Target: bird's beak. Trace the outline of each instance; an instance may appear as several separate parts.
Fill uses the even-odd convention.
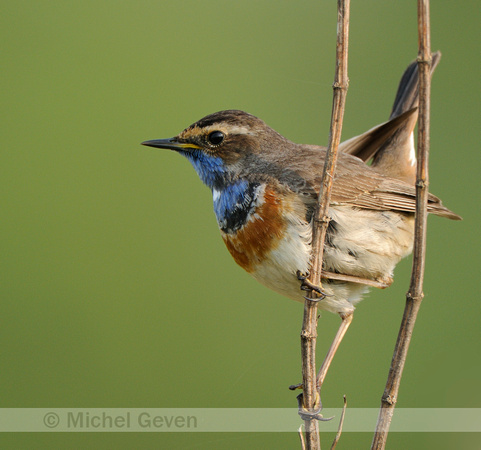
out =
[[[141,145],[143,145],[158,148],[168,149],[178,151],[185,151],[191,149],[200,149],[201,147],[196,145],[192,143],[186,143],[180,142],[174,138],[170,138],[168,139],[164,139],[150,140],[142,142]]]

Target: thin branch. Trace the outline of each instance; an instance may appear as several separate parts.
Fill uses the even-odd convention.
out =
[[[303,430],[304,425],[302,424],[301,424],[298,429],[298,434],[301,444],[301,450],[306,450],[306,446],[304,437]]]
[[[384,450],[398,394],[400,382],[415,322],[423,297],[423,285],[425,261],[428,188],[428,166],[430,121],[429,123],[430,105],[430,78],[431,60],[429,8],[429,0],[418,0],[418,24],[419,46],[418,58],[419,80],[419,112],[418,135],[418,154],[416,192],[415,236],[413,254],[413,264],[410,287],[406,297],[406,305],[384,393],[375,433],[371,449]]]
[[[337,152],[341,135],[345,101],[348,86],[347,67],[349,19],[350,0],[338,0],[338,10],[335,81],[333,87],[333,105],[328,148],[321,183],[317,207],[313,218],[312,259],[310,273],[310,282],[316,286],[321,286],[321,273],[324,241],[329,220],[328,213],[331,191],[337,159]],[[320,449],[319,431],[316,410],[322,408],[316,380],[315,354],[317,331],[317,303],[320,299],[317,293],[311,290],[304,306],[304,314],[301,339],[303,385],[302,404],[303,410],[309,412],[313,417],[305,417],[306,449]]]
[[[343,405],[343,409],[341,415],[337,433],[333,442],[330,450],[334,450],[336,447],[338,442],[339,442],[342,432],[343,425],[344,421],[345,413],[347,406],[347,399],[345,395],[344,394],[343,401],[344,401]]]

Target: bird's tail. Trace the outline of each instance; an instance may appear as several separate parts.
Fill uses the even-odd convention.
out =
[[[416,161],[413,132],[418,118],[419,88],[418,65],[415,60],[408,67],[404,73],[399,84],[389,121],[371,129],[361,135],[344,142],[340,145],[340,150],[358,157],[367,162],[372,158],[372,168],[385,175],[405,181],[411,184],[415,184],[416,170]],[[432,54],[431,75],[439,62],[441,55],[440,51]]]
[[[413,185],[416,179],[416,156],[414,142],[414,130],[418,116],[417,108],[419,103],[419,84],[418,65],[415,60],[408,67],[401,78],[390,117],[390,121],[398,117],[406,112],[414,109],[414,113],[389,137],[378,150],[373,158],[372,167],[378,171],[391,177],[401,179]],[[441,56],[440,51],[432,54],[431,76],[439,61]]]
[[[419,90],[418,63],[414,61],[408,67],[401,78],[390,117],[389,121],[382,124],[362,134],[340,144],[339,150],[354,155],[366,162],[373,158],[371,167],[384,175],[394,179],[398,179],[413,185],[416,179],[416,161],[413,132],[418,118]],[[461,217],[451,211],[444,206],[439,198],[429,193],[428,212],[455,220],[461,220]],[[439,61],[441,56],[440,51],[432,54],[431,76]]]
[[[417,61],[413,61],[405,71],[400,81],[390,117],[390,120],[413,108],[417,107],[419,103],[419,88],[418,65]],[[439,51],[432,54],[431,77],[439,62],[442,54]]]

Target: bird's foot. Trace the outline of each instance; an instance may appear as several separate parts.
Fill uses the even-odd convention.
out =
[[[309,273],[302,273],[298,270],[296,274],[298,279],[301,283],[300,289],[302,290],[309,291],[313,291],[320,295],[320,298],[316,299],[312,299],[307,297],[304,297],[309,300],[316,301],[322,300],[326,297],[330,296],[330,294],[328,294],[324,291],[321,288],[321,287],[314,284],[308,279],[309,275]]]
[[[303,395],[302,393],[297,396],[298,406],[298,413],[302,420],[307,421],[305,420],[310,420],[329,421],[333,419],[333,417],[328,418],[324,418],[321,413],[322,409],[322,405],[319,393],[316,394],[316,401],[314,407],[314,411],[307,410],[304,406],[303,401]]]

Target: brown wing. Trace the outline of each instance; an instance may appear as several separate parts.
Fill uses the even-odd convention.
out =
[[[392,210],[408,212],[415,212],[416,196],[415,187],[403,181],[387,177],[366,166],[360,159],[339,152],[337,166],[331,196],[331,205],[349,205],[360,208],[379,210]],[[305,168],[300,168],[300,174],[314,190],[317,196],[320,183],[325,152],[324,148],[317,148],[315,152],[319,155],[316,159],[320,162]],[[428,212],[459,221],[460,217],[445,207],[439,198],[430,193],[428,201]],[[302,146],[300,153],[310,153],[309,161],[314,161],[313,146]]]

